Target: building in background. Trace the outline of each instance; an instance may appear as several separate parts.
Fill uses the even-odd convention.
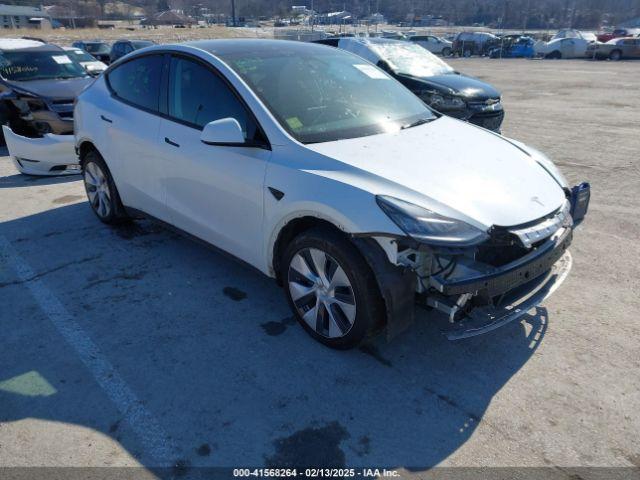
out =
[[[336,11],[323,14],[317,15],[315,22],[319,24],[328,25],[334,25],[349,24],[353,23],[353,17],[351,13],[347,11]]]
[[[53,23],[48,13],[42,7],[36,7],[0,4],[0,26],[5,29],[38,28],[50,28]]]
[[[58,5],[52,5],[50,6],[45,6],[44,8],[54,27],[77,28],[88,28],[96,26],[95,12],[82,12],[68,6]]]
[[[383,14],[379,13],[372,13],[367,19],[370,24],[382,24],[386,23],[386,20]]]

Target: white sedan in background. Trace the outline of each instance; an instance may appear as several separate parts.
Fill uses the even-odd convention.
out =
[[[390,338],[412,323],[415,299],[433,308],[451,339],[483,333],[523,315],[557,288],[569,271],[573,220],[583,217],[589,192],[585,186],[572,202],[567,183],[553,164],[541,153],[483,129],[434,112],[393,78],[360,57],[338,49],[308,43],[261,40],[214,40],[142,49],[115,63],[79,96],[75,112],[76,142],[90,205],[99,219],[109,225],[139,214],[155,217],[236,256],[282,284],[295,317],[312,337],[333,348],[353,348],[369,334],[384,330]]]
[[[596,36],[591,33],[568,29],[559,31],[549,42],[538,42],[534,45],[534,49],[536,56],[551,59],[584,58],[589,45],[596,42]]]
[[[419,45],[432,53],[437,54],[444,56],[450,56],[452,52],[452,42],[440,37],[438,37],[431,35],[424,35],[422,36],[412,36],[408,40]]]

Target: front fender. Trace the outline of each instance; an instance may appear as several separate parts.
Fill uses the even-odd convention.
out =
[[[340,211],[327,205],[309,201],[303,202],[292,202],[287,205],[282,205],[283,210],[279,212],[281,216],[268,218],[266,229],[268,233],[264,247],[266,267],[264,270],[271,276],[275,276],[274,263],[274,258],[273,258],[275,246],[281,232],[290,222],[302,218],[313,218],[327,222],[347,234],[360,233],[365,232],[359,226],[352,221]],[[265,210],[269,210],[268,204],[273,203],[266,199],[265,204]]]
[[[285,163],[270,163],[267,169],[264,192],[264,234],[263,257],[265,261],[263,271],[273,276],[273,251],[280,232],[293,220],[303,217],[311,217],[328,222],[347,234],[368,233],[372,232],[396,235],[403,235],[402,231],[395,225],[377,205],[374,193],[350,183],[347,175],[332,179],[331,172],[337,175],[336,164],[328,165],[326,169],[305,169],[305,165],[289,165]],[[277,198],[270,192],[275,189],[283,194]]]

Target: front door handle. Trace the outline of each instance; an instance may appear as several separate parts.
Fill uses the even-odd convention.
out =
[[[164,138],[165,143],[166,143],[175,147],[178,147],[179,149],[180,145],[179,144],[172,141],[167,137]]]
[[[108,123],[113,123],[113,121],[112,120],[108,118],[103,115],[100,115],[100,118],[104,121]]]

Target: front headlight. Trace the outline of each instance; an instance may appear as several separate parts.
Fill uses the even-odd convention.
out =
[[[438,110],[442,109],[443,110],[461,109],[467,107],[463,99],[459,97],[451,96],[446,96],[438,94],[435,94],[430,96],[427,100],[430,106]]]
[[[411,203],[388,196],[376,196],[376,201],[380,207],[399,228],[409,236],[420,242],[434,245],[463,247],[479,243],[487,239],[488,235],[481,230],[465,222],[455,219],[442,216],[434,212]]]

